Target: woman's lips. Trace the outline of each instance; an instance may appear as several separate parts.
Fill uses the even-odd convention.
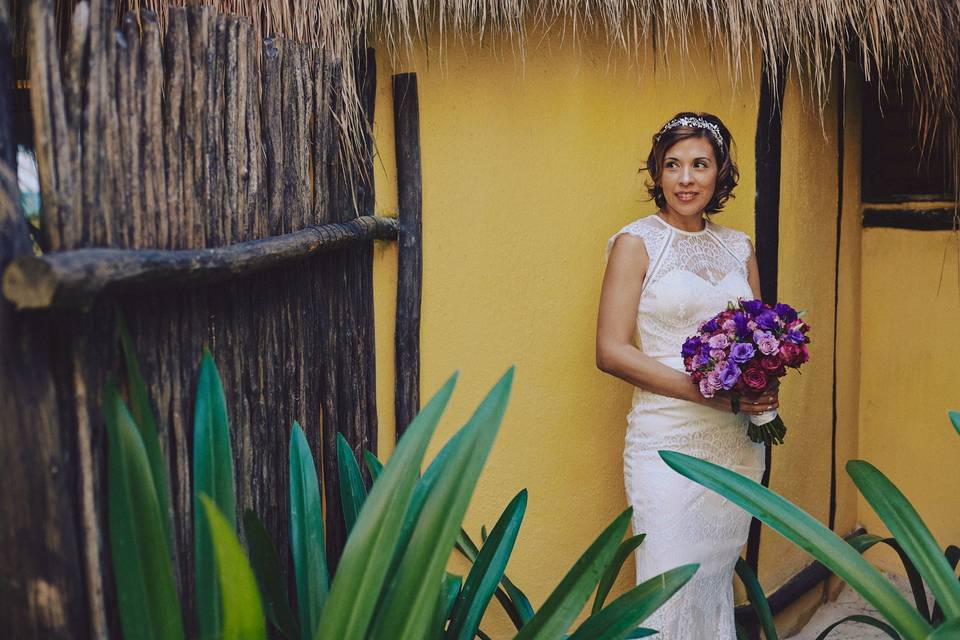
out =
[[[698,193],[694,192],[692,193],[677,193],[676,195],[679,200],[684,202],[688,202],[693,200],[697,197]]]

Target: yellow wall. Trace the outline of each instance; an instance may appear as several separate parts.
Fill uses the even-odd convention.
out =
[[[950,424],[945,412],[960,409],[960,386],[956,383],[960,364],[960,344],[954,338],[960,313],[960,299],[957,234],[950,232],[926,232],[873,228],[864,230],[862,243],[863,261],[860,457],[873,463],[899,487],[927,522],[941,546],[960,542],[960,470],[960,440]],[[882,535],[886,532],[868,504],[861,498],[859,512],[868,531]],[[895,556],[876,553],[873,558],[886,568],[903,573]]]
[[[759,81],[748,76],[735,92],[705,57],[665,70],[638,69],[604,42],[585,43],[580,51],[559,47],[556,34],[541,41],[532,36],[523,62],[478,46],[446,48],[444,60],[418,49],[410,61],[391,65],[386,54],[380,53],[375,135],[377,143],[377,214],[397,213],[390,74],[414,70],[418,73],[423,171],[424,282],[422,316],[422,395],[426,399],[455,368],[462,371],[459,385],[431,452],[452,434],[499,376],[512,363],[518,364],[514,390],[507,416],[468,513],[466,528],[475,535],[481,523],[491,525],[512,496],[524,486],[531,492],[527,513],[508,572],[538,606],[597,534],[625,505],[622,476],[622,444],[631,391],[627,384],[599,372],[594,365],[595,324],[606,239],[627,222],[653,211],[637,171],[649,149],[650,136],[678,110],[707,110],[723,117],[739,143],[740,187],[716,222],[753,233],[755,170],[753,154]],[[786,382],[782,400],[791,438],[775,459],[774,486],[824,519],[829,499],[830,418],[836,182],[834,141],[822,138],[816,118],[799,114],[793,87],[788,92],[785,130],[780,297],[807,309],[815,330],[811,366]],[[391,245],[377,252],[375,271],[381,454],[391,451],[393,436],[393,345],[396,254]],[[760,560],[768,592],[810,561],[767,532]],[[483,627],[495,637],[505,637],[510,625],[495,604]],[[629,586],[633,566],[621,576],[618,590]],[[810,228],[824,229],[825,235],[810,236]]]

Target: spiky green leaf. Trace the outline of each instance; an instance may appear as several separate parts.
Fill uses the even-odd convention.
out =
[[[289,457],[290,493],[289,510],[291,548],[294,564],[297,604],[302,637],[307,638],[312,637],[319,623],[329,590],[329,581],[325,547],[323,516],[320,490],[314,460],[300,423],[294,422],[291,431]]]
[[[263,524],[253,510],[245,509],[243,522],[250,555],[250,561],[258,584],[268,620],[289,640],[299,640],[299,629],[295,617],[291,609],[286,584],[280,568],[279,555]]]

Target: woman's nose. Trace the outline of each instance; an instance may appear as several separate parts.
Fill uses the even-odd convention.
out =
[[[682,184],[688,184],[692,183],[692,173],[689,167],[685,167],[681,169],[680,182]]]

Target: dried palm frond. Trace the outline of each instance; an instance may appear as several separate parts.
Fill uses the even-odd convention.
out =
[[[278,34],[319,45],[348,61],[362,36],[386,43],[393,54],[425,41],[427,33],[436,28],[442,37],[470,41],[497,40],[507,43],[522,55],[527,36],[537,30],[554,29],[575,43],[585,35],[605,37],[611,46],[636,53],[655,41],[660,55],[668,49],[688,53],[695,27],[706,32],[711,53],[723,55],[728,79],[736,84],[757,49],[769,59],[785,59],[801,79],[800,86],[811,95],[822,113],[830,90],[835,59],[839,59],[842,74],[855,51],[866,77],[893,77],[896,85],[911,84],[918,99],[917,130],[925,148],[944,127],[956,177],[960,179],[960,0],[411,0],[219,0],[212,3],[220,10],[250,17],[259,36]],[[168,7],[196,3],[189,0],[125,0],[123,9],[152,8],[163,21]],[[348,103],[356,104],[357,93],[350,78],[345,78]],[[74,0],[57,0],[59,14],[66,15]],[[778,64],[766,65],[772,83],[777,83]],[[350,118],[349,127],[362,127],[362,120]]]

